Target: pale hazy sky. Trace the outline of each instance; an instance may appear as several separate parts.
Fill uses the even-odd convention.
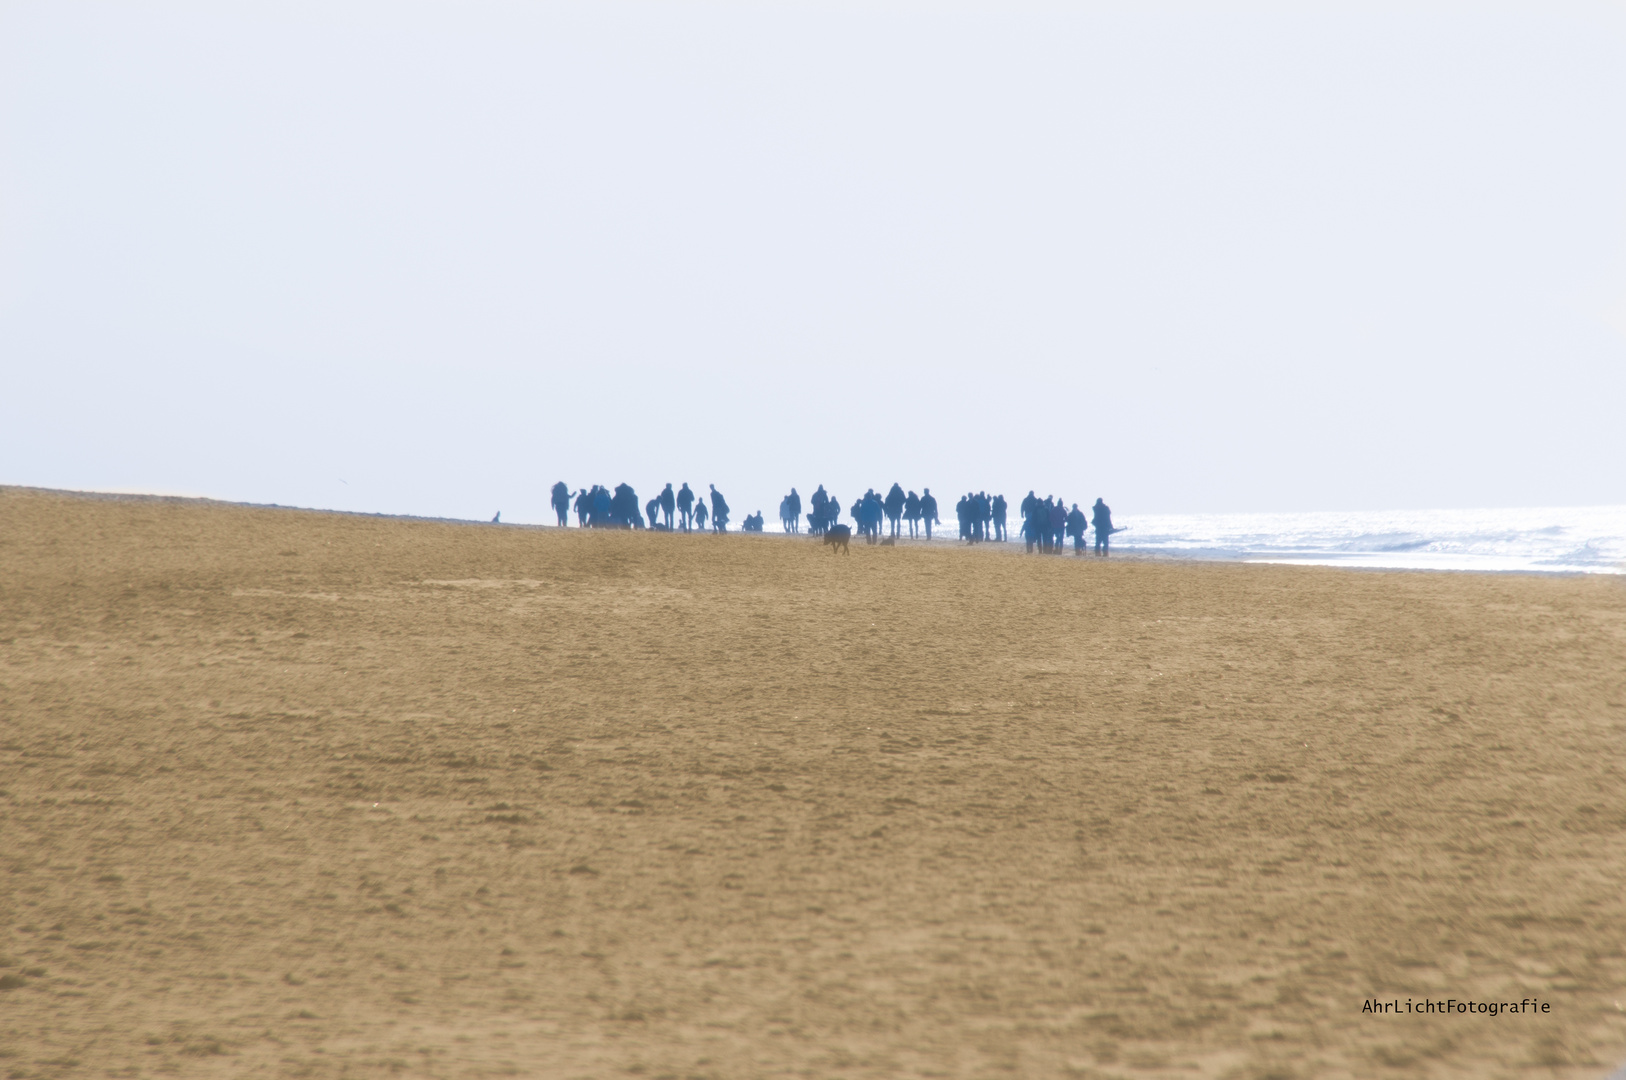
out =
[[[1626,5],[818,3],[27,3],[0,3],[0,484],[201,493],[230,499],[375,511],[540,521],[549,485],[631,482],[646,499],[668,480],[724,489],[739,516],[824,482],[848,503],[867,485],[931,486],[941,499],[971,488],[1108,499],[1121,519],[1150,511],[1345,509],[1626,503]]]

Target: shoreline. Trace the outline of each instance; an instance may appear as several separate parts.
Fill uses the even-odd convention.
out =
[[[1581,577],[1609,577],[1626,575],[1626,562],[1591,566],[1475,565],[1475,561],[1494,562],[1516,561],[1504,555],[1440,554],[1437,560],[1458,565],[1415,565],[1420,556],[1361,551],[1343,553],[1274,551],[1205,547],[1181,548],[1141,548],[1125,540],[1108,557],[1116,560],[1179,563],[1237,563],[1255,565],[1310,566],[1351,571]],[[496,527],[527,531],[583,531],[575,525],[560,526],[534,522],[505,522],[244,502],[201,496],[55,489],[20,485],[0,485],[0,494],[13,491],[45,497],[63,497],[101,501],[220,506],[247,509],[289,511],[360,519]],[[941,529],[933,539],[898,537],[898,547],[972,547],[1026,554],[1022,540],[984,541],[968,546],[956,536],[945,537]],[[809,534],[767,530],[760,533],[745,533],[736,527],[723,535],[812,540]],[[1095,558],[1089,545],[1081,552],[1051,553],[1055,557]],[[1233,515],[1238,517],[1267,518],[1269,513]],[[1332,512],[1309,512],[1313,515],[1348,516]],[[692,536],[715,535],[708,531],[682,534]],[[658,534],[666,530],[629,530]]]

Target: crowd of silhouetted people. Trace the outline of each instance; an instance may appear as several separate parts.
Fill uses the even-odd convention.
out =
[[[1074,502],[1069,510],[1065,500],[1049,496],[1041,501],[1031,489],[1019,506],[1023,521],[1022,532],[1027,551],[1058,552],[1065,550],[1067,538],[1072,538],[1075,553],[1082,553],[1089,539],[1088,533],[1093,530],[1095,554],[1105,556],[1108,552],[1111,534],[1119,530],[1112,525],[1110,508],[1098,497],[1088,515]],[[1002,504],[996,514],[996,520],[1004,518],[1004,509]]]
[[[574,492],[562,480],[552,487],[551,500],[560,527],[566,526],[573,510],[581,528],[610,528],[725,533],[732,513],[723,494],[710,484],[708,496],[698,496],[685,481],[675,493],[671,483],[641,507],[633,487],[622,482],[612,490],[597,484]],[[1051,495],[1041,500],[1031,490],[1019,505],[1021,536],[1028,552],[1061,553],[1070,537],[1074,552],[1082,555],[1093,532],[1095,554],[1106,556],[1113,531],[1110,508],[1099,497],[1087,513]],[[908,537],[931,539],[933,526],[941,524],[936,498],[924,487],[919,495],[894,483],[884,496],[870,488],[848,508],[854,534],[869,544],[896,542],[906,526]],[[1008,502],[1003,495],[979,491],[961,495],[954,508],[962,542],[1007,541]],[[806,523],[809,534],[821,537],[840,522],[843,504],[821,486],[810,497]],[[794,487],[780,503],[779,518],[785,533],[801,533],[803,503]],[[763,533],[765,515],[759,510],[745,517],[741,525],[745,532]]]

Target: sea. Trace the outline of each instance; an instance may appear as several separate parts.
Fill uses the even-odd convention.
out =
[[[1626,505],[1609,506],[1341,512],[1138,514],[1122,505],[1114,508],[1114,554],[1173,558],[1337,566],[1352,568],[1574,574],[1626,574]],[[942,542],[956,542],[950,506],[935,536]],[[1013,514],[1009,529],[1014,542],[1019,543],[1019,523]]]
[[[1125,530],[1113,535],[1113,548],[1123,554],[1388,569],[1541,573],[1626,574],[1626,506],[1358,512],[1151,514],[1114,512],[1114,522]]]

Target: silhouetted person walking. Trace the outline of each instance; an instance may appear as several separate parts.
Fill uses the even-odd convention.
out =
[[[1073,538],[1075,555],[1081,555],[1085,544],[1085,535],[1088,529],[1087,519],[1075,502],[1067,516],[1067,532]]]
[[[815,535],[823,535],[830,522],[827,509],[831,500],[821,483],[810,498],[811,512],[809,519],[810,531]]]
[[[855,516],[858,520],[861,531],[865,536],[868,543],[876,543],[880,536],[882,520],[885,512],[881,497],[872,489],[868,489],[855,510]]]
[[[929,488],[924,488],[921,497],[921,515],[925,530],[925,536],[929,541],[932,537],[932,524],[941,524],[938,515],[938,505]]]
[[[707,488],[711,488],[712,494],[712,532],[728,532],[728,499],[722,498],[722,491],[717,490],[717,486],[710,482]]]
[[[658,502],[664,518],[666,528],[670,531],[673,527],[675,498],[671,483],[667,483],[658,497]]]
[[[894,539],[898,537],[900,530],[900,522],[906,502],[906,497],[904,491],[899,484],[895,482],[888,491],[883,503],[885,515],[889,522],[891,535]]]
[[[1095,540],[1094,551],[1096,555],[1104,557],[1108,555],[1109,540],[1111,533],[1115,531],[1112,523],[1110,509],[1099,496],[1092,508],[1092,522],[1095,533]]]
[[[841,504],[839,497],[832,495],[827,496],[823,505],[823,511],[820,517],[822,533],[826,533],[838,523],[842,512]]]
[[[994,496],[991,507],[994,530],[996,541],[1008,541],[1007,530],[1007,522],[1008,506],[1003,494]]]
[[[1023,520],[1022,529],[1026,552],[1033,553],[1037,547],[1042,553],[1045,543],[1045,535],[1048,529],[1048,509],[1043,501],[1038,500],[1030,490],[1029,496],[1022,502]]]
[[[706,527],[708,514],[704,500],[697,500],[693,506],[693,513],[694,527],[699,531],[704,531]]]
[[[570,492],[565,482],[561,481],[552,486],[551,493],[551,504],[556,513],[558,526],[566,528],[571,504]]]

